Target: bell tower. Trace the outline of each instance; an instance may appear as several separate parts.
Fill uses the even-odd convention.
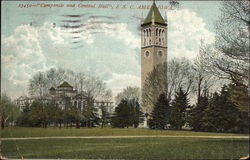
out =
[[[141,88],[143,88],[144,83],[149,72],[150,73],[153,69],[153,68],[159,64],[163,63],[167,61],[167,24],[162,17],[155,3],[154,1],[149,12],[147,16],[141,25]],[[151,110],[142,106],[142,110],[146,113],[150,113],[152,111]]]

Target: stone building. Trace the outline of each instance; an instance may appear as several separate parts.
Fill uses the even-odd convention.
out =
[[[154,1],[153,4],[147,16],[141,25],[141,85],[142,91],[146,79],[148,74],[159,64],[164,64],[162,63],[167,62],[167,23],[162,17]],[[146,107],[142,105],[142,109],[144,113],[149,113],[152,111],[152,107],[150,108]]]
[[[33,98],[29,97],[22,96],[15,100],[16,104],[22,112],[25,106],[29,106],[35,101],[40,101],[43,103],[49,104],[53,104],[58,107],[62,109],[66,109],[73,106],[74,107],[78,109],[82,112],[84,112],[85,106],[87,105],[87,101],[89,101],[90,100],[99,116],[101,116],[101,108],[99,107],[104,106],[106,110],[106,111],[112,114],[114,111],[114,107],[113,102],[109,101],[102,101],[98,100],[90,99],[85,95],[87,95],[85,92],[79,93],[67,82],[66,81],[62,83],[62,84],[55,88],[53,87],[50,88],[48,94],[43,97],[44,98],[32,97]]]

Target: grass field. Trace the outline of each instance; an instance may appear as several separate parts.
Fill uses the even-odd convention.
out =
[[[2,140],[2,155],[10,158],[21,158],[21,154],[25,158],[76,158],[80,159],[84,158],[89,159],[165,159],[223,159],[238,159],[249,154],[248,139],[233,138],[230,136],[248,136],[242,134],[220,133],[199,132],[185,131],[163,130],[138,129],[130,128],[123,129],[111,128],[83,128],[79,129],[71,128],[45,128],[27,128],[16,127],[12,128],[5,128],[1,133],[2,138],[15,137],[41,137],[74,136],[145,136],[149,135],[190,136],[224,136],[224,138],[203,138],[177,137],[169,138],[171,137],[123,138],[111,138],[107,139],[103,138],[93,138],[89,139],[71,138],[66,139],[64,138],[58,139],[54,138],[50,139]],[[18,153],[17,147],[20,149]]]
[[[132,135],[130,136],[137,135],[172,135],[193,136],[238,136],[243,134],[220,133],[200,132],[185,131],[165,130],[154,130],[138,128],[137,129],[133,128],[126,128],[122,129],[116,128],[83,128],[79,129],[73,128],[45,128],[47,129],[41,128],[30,128],[16,127],[12,127],[10,128],[5,128],[5,129],[1,131],[1,134],[2,138],[13,137],[39,137],[60,136],[119,136]]]
[[[183,159],[238,159],[240,157],[248,155],[248,139],[217,139],[195,138],[125,138],[119,139],[54,139],[32,140],[25,140],[13,141],[7,140],[2,142],[2,151],[3,155],[9,158],[21,158],[16,149],[16,145],[19,147],[21,155],[25,158],[78,158],[101,159],[99,158],[108,159]]]

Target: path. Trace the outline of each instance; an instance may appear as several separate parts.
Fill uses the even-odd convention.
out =
[[[0,140],[28,140],[45,139],[102,139],[119,138],[155,138],[159,137],[164,138],[210,138],[221,139],[219,138],[226,139],[249,139],[249,136],[194,136],[176,135],[178,136],[170,135],[144,135],[140,136],[66,136],[48,137],[28,137],[10,138],[0,138]]]

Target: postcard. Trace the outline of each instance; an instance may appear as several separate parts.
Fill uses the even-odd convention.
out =
[[[250,22],[249,18],[250,6],[248,0],[234,1],[203,1],[155,0],[133,1],[118,0],[97,1],[77,0],[59,1],[3,0],[1,4],[1,95],[0,121],[1,127],[0,159],[142,159],[149,160],[159,159],[184,160],[211,159],[249,159],[249,78],[250,74],[249,63],[249,40]]]

